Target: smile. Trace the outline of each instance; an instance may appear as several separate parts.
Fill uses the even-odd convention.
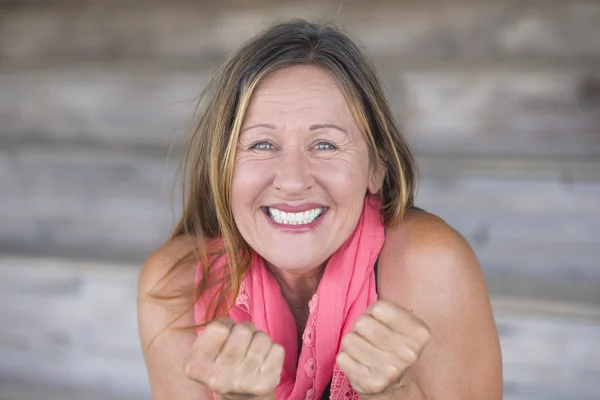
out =
[[[277,208],[266,207],[266,214],[275,222],[279,224],[290,225],[305,225],[313,223],[316,220],[323,214],[324,210],[323,208],[316,208],[296,213],[290,212],[286,212],[276,209]]]

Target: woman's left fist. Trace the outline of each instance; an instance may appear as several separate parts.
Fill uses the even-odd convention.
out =
[[[342,350],[337,357],[337,362],[340,368],[346,375],[355,391],[364,398],[392,393],[406,384],[409,369],[417,360],[430,337],[430,332],[425,323],[415,316],[409,311],[389,301],[379,300],[368,308],[365,314],[358,318],[355,323],[353,331],[345,335],[342,341]]]

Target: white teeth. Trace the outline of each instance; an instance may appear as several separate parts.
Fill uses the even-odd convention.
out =
[[[275,222],[280,224],[299,225],[307,224],[311,223],[323,213],[323,208],[318,208],[297,213],[284,212],[280,210],[273,208],[268,208],[268,214]]]

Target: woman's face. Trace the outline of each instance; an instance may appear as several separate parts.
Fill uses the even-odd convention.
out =
[[[276,71],[265,78],[254,91],[242,128],[235,161],[231,197],[232,209],[236,225],[249,245],[270,264],[282,270],[299,272],[313,269],[321,265],[343,244],[353,231],[359,219],[367,190],[375,194],[379,189],[382,177],[372,169],[365,138],[353,117],[341,87],[329,73],[322,69],[310,66],[297,66]]]

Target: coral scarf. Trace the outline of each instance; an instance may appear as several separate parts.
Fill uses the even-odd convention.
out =
[[[236,322],[251,321],[257,328],[269,334],[273,341],[282,345],[286,352],[281,381],[276,390],[276,400],[319,399],[331,381],[331,399],[359,399],[346,378],[334,361],[341,348],[341,338],[352,330],[355,320],[364,313],[369,305],[377,300],[376,286],[373,268],[384,242],[384,231],[379,210],[366,199],[361,217],[355,230],[342,247],[330,257],[317,290],[309,303],[310,314],[302,338],[302,343],[298,343],[295,320],[275,278],[266,267],[262,258],[254,253],[249,273],[244,277],[236,302],[229,315]],[[198,302],[195,309],[196,321],[200,323],[205,319],[205,302]],[[298,345],[302,346],[298,357]]]

